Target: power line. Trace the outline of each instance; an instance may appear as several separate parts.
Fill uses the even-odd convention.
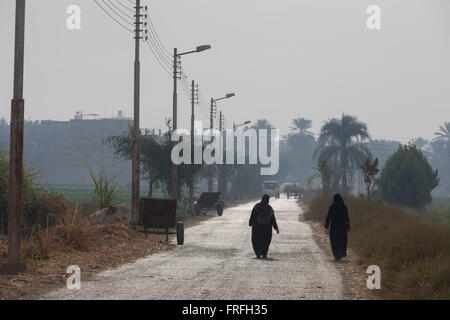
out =
[[[104,7],[99,4],[97,0],[94,0],[97,5],[111,18],[117,23],[121,26],[128,31],[132,33],[134,33],[133,30],[132,30],[128,27],[124,25],[110,14]]]
[[[112,11],[125,22],[133,26],[134,24],[115,11],[114,8],[111,7],[106,0],[103,0],[103,3],[107,5],[111,10]]]
[[[151,45],[149,41],[145,41],[148,46],[152,52],[159,65],[162,67],[164,71],[171,75],[170,67],[169,69],[164,63],[160,61],[160,59],[154,50],[154,49]]]
[[[116,0],[119,4],[128,10],[132,13],[134,14],[135,13],[133,9],[128,7],[121,2],[120,0]]]
[[[147,16],[147,29],[150,35],[153,39],[156,47],[163,57],[170,63],[172,63],[173,56],[172,58],[172,56],[168,51],[161,40],[149,17],[148,13]]]
[[[110,0],[107,2],[109,3],[120,12],[127,17],[132,20],[134,20],[134,17],[133,17],[126,13],[116,5]]]
[[[161,45],[161,46],[168,56],[171,56],[171,54],[166,48],[164,45],[164,43],[162,42],[150,17],[150,15],[147,15],[147,20],[151,29],[153,29],[154,33],[156,36],[158,40]]]
[[[154,38],[153,38],[151,34],[148,33],[148,28],[147,30],[147,35],[149,35],[147,38],[150,42],[155,51],[155,52],[159,57],[169,68],[169,70],[172,66],[171,65],[171,59],[167,58],[160,50],[160,49],[156,43]]]

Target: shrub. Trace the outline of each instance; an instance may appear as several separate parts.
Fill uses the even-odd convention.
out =
[[[73,249],[82,251],[86,251],[89,249],[90,237],[91,233],[89,223],[86,212],[78,209],[78,205],[74,208],[68,208],[66,214],[60,218],[60,223],[54,227],[55,241],[58,242],[64,246],[67,246]]]
[[[383,198],[389,203],[407,206],[417,208],[421,208],[432,202],[431,191],[439,184],[438,174],[437,170],[433,171],[424,155],[413,145],[399,146],[398,151],[388,159],[381,173],[379,185]]]
[[[49,258],[53,239],[52,235],[46,227],[46,229],[36,224],[33,228],[29,238],[23,243],[22,248],[22,258],[23,260],[27,258],[35,260],[45,259]]]
[[[31,228],[33,224],[33,216],[28,214],[35,203],[36,195],[36,191],[39,187],[36,182],[39,177],[39,172],[33,168],[24,166],[23,177],[23,195],[22,193],[24,216],[23,223]],[[0,151],[0,233],[7,233],[8,209],[8,201],[9,179],[9,158],[7,152],[3,151]]]
[[[38,225],[45,228],[55,225],[59,221],[59,217],[64,216],[71,205],[62,195],[52,193],[40,188],[34,192],[34,196],[32,200],[24,209],[23,213],[24,217],[24,225],[26,229],[31,229],[33,226]]]

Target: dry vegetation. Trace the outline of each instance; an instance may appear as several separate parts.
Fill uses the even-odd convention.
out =
[[[407,209],[373,201],[369,203],[366,199],[347,196],[345,201],[349,209],[352,230],[349,235],[349,246],[359,255],[363,265],[367,266],[375,264],[380,266],[382,273],[382,288],[377,292],[381,298],[388,299],[450,299],[450,227],[446,225],[439,225],[420,220],[414,217],[418,214]],[[308,207],[304,218],[324,223],[331,200],[331,196],[323,196],[319,195],[311,198],[308,202]]]
[[[83,278],[89,277],[93,273],[103,269],[116,267],[124,263],[134,261],[140,257],[163,250],[169,250],[173,247],[161,243],[162,237],[154,235],[146,236],[131,229],[127,224],[121,223],[110,225],[90,225],[86,211],[68,207],[65,214],[57,216],[58,223],[50,227],[43,227],[36,225],[24,240],[22,248],[22,257],[27,265],[27,272],[23,274],[14,276],[0,276],[0,299],[23,299],[34,298],[45,292],[65,284],[66,274],[66,268],[71,265],[77,265],[81,268]],[[1,237],[0,242],[0,262],[6,260],[7,254],[7,246],[6,237]]]

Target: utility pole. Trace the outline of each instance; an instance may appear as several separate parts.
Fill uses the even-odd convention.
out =
[[[13,98],[11,104],[11,121],[10,144],[10,162],[9,185],[8,220],[8,261],[1,265],[1,274],[15,274],[25,271],[25,265],[21,260],[21,243],[22,221],[22,195],[23,173],[23,140],[24,118],[23,82],[24,64],[24,45],[25,23],[25,0],[16,0],[15,41],[14,68],[14,83]]]
[[[177,131],[177,80],[180,80],[182,78],[179,76],[180,70],[180,63],[181,65],[180,57],[189,54],[203,52],[203,51],[211,49],[211,45],[203,45],[198,47],[194,50],[180,53],[179,54],[177,48],[174,48],[173,63],[173,125],[172,132]],[[178,198],[178,167],[172,161],[171,176],[171,196],[174,200]]]
[[[192,80],[191,89],[191,166],[194,166],[195,159],[194,158],[194,152],[195,142],[194,144],[195,134],[194,130],[195,122],[195,105],[197,102],[198,93],[197,87],[194,80]],[[189,205],[188,210],[189,214],[193,215],[194,197],[194,177],[192,174],[189,183]]]
[[[223,165],[219,163],[218,166],[218,192],[223,192]],[[223,116],[222,111],[220,111],[219,124],[219,131],[222,136],[222,133],[224,125],[224,120]],[[223,147],[224,146],[220,145],[220,148],[223,149]]]
[[[208,170],[208,192],[213,192],[213,164],[210,164]],[[210,115],[210,126],[211,134],[214,127],[214,122],[213,124],[215,109],[215,102],[213,98],[211,98]]]
[[[194,130],[195,122],[195,106],[197,99],[196,100],[197,94],[197,90],[194,79],[193,81],[192,79],[191,90],[191,164],[194,164],[194,138],[195,134]]]
[[[178,53],[177,48],[174,48],[173,63],[173,116],[172,133],[177,130],[177,83],[179,76],[179,57]],[[178,168],[172,161],[171,174],[171,196],[173,199],[177,199],[178,193]]]
[[[136,22],[135,23],[135,51],[134,74],[134,117],[132,161],[132,217],[131,222],[134,228],[136,227],[139,209],[140,185],[140,150],[139,146],[140,126],[140,51],[141,29],[141,0],[136,0],[135,15]]]
[[[211,132],[212,134],[213,126],[213,119],[215,118],[216,110],[216,102],[222,100],[231,98],[235,96],[235,93],[229,93],[222,97],[217,99],[211,98],[210,115],[210,126]],[[213,165],[209,165],[208,184],[208,192],[212,192],[213,188]],[[222,116],[220,120],[222,123]],[[219,184],[219,190],[220,188],[220,182]]]

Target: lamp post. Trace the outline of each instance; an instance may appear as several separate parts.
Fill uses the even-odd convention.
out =
[[[235,96],[235,93],[229,93],[222,97],[217,99],[211,98],[210,115],[210,128],[212,133],[214,126],[213,120],[214,116],[214,109],[216,102],[222,100],[231,98]],[[208,175],[208,192],[212,192],[213,190],[213,169],[212,165],[209,166]]]
[[[232,197],[234,201],[236,197],[236,178],[235,174],[236,170],[236,166],[233,166],[232,175],[231,174],[232,182]],[[240,127],[247,125],[251,123],[251,121],[246,121],[240,124],[233,123],[233,130],[234,132]]]
[[[239,127],[247,125],[251,123],[251,121],[246,121],[246,122],[236,125],[237,124],[233,123],[233,131],[236,131]]]
[[[179,73],[178,69],[179,65],[179,59],[181,56],[193,53],[197,53],[211,49],[211,45],[201,45],[203,46],[198,46],[195,50],[179,53],[177,48],[174,48],[173,63],[173,126],[172,130],[173,132],[177,130],[177,80],[179,79],[178,75]],[[178,182],[178,167],[172,163],[171,176],[171,195],[173,199],[177,199],[178,190],[177,186]]]

